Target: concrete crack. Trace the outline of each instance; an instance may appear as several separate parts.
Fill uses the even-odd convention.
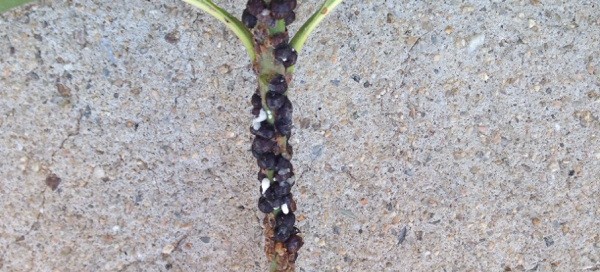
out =
[[[74,131],[68,133],[66,137],[62,140],[57,150],[54,151],[51,156],[52,160],[53,162],[54,160],[54,158],[57,152],[63,149],[66,142],[68,140],[72,137],[79,135],[80,131],[80,129],[81,121],[84,115],[82,110],[79,110],[79,117],[78,115],[76,126]]]

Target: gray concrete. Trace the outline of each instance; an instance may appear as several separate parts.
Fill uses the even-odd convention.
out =
[[[295,106],[294,162],[298,178],[296,191],[306,244],[298,261],[298,271],[589,271],[600,270],[600,6],[597,1],[389,1],[345,1],[312,36],[301,55],[291,96]],[[250,96],[256,85],[245,52],[235,36],[213,18],[179,1],[61,1],[41,2],[0,15],[0,271],[266,271],[259,214],[255,205],[258,194],[257,167],[249,152]],[[320,1],[300,1],[298,15],[302,22]],[[239,16],[244,0],[217,1]]]

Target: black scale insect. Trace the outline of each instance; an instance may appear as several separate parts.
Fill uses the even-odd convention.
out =
[[[277,46],[274,50],[274,55],[275,59],[279,61],[287,68],[294,65],[296,63],[298,55],[295,49],[292,47],[287,43],[283,43],[278,45]]]
[[[267,120],[259,121],[264,117],[263,102],[259,90],[251,97],[252,113],[257,119],[250,131],[255,137],[251,149],[260,169],[256,178],[261,182],[261,196],[258,202],[258,209],[264,213],[273,213],[276,209],[274,239],[279,242],[283,242],[288,252],[296,259],[298,251],[303,244],[302,238],[298,236],[299,230],[295,227],[296,217],[294,213],[295,205],[291,192],[292,185],[289,181],[294,175],[292,163],[280,154],[282,153],[276,141],[278,136],[291,137],[293,108],[291,101],[287,98],[288,83],[286,77],[281,74],[275,74],[270,78],[265,99],[266,112],[271,111],[275,116],[274,124],[270,124]],[[270,27],[274,27],[276,20],[283,20],[287,26],[295,20],[295,9],[297,5],[297,0],[271,0],[268,5],[264,0],[249,0],[242,14],[242,23],[251,30],[260,22],[265,23]],[[287,69],[295,64],[299,55],[289,43],[289,37],[287,31],[270,36],[269,40],[273,48],[273,58]],[[290,157],[293,152],[291,145],[286,144],[286,152]],[[269,170],[273,175],[270,181],[267,176]]]
[[[284,76],[280,74],[278,74],[270,80],[268,87],[269,91],[281,94],[285,94],[288,88],[287,82]]]
[[[288,100],[278,109],[275,122],[275,126],[276,128],[280,133],[288,138],[291,136],[293,107],[290,101]]]

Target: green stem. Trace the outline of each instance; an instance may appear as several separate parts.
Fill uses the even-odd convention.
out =
[[[244,45],[252,62],[256,59],[252,35],[248,29],[244,25],[241,21],[236,18],[226,11],[221,8],[210,0],[182,0],[203,10],[222,22],[231,30],[237,35]]]
[[[0,13],[8,10],[14,7],[16,7],[27,3],[33,1],[31,0],[0,0]]]
[[[277,260],[273,260],[270,265],[269,270],[269,272],[276,272],[278,268],[278,264]]]
[[[326,0],[324,4],[310,17],[298,31],[293,38],[290,43],[292,47],[296,49],[299,53],[302,49],[308,37],[321,21],[339,4],[344,0]]]

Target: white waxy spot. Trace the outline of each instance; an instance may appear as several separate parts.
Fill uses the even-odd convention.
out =
[[[283,57],[282,60],[282,61],[286,62],[284,61],[287,61],[287,58]]]
[[[270,180],[268,178],[264,178],[261,183],[262,193],[264,194],[270,186]]]
[[[288,204],[283,204],[281,207],[281,209],[284,214],[288,214],[289,213],[289,209],[287,205]]]
[[[256,130],[260,129],[261,125],[260,123],[265,120],[267,119],[267,113],[263,110],[265,109],[261,109],[257,118],[253,119],[252,124],[254,130]]]
[[[268,16],[270,14],[270,10],[266,9],[264,9],[263,11],[262,9],[261,15],[264,16]]]

